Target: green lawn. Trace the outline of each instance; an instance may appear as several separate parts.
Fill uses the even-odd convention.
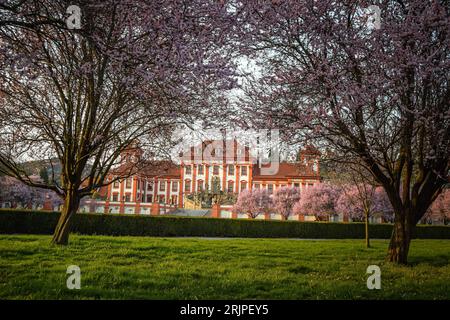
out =
[[[371,249],[364,248],[363,240],[299,240],[277,239],[221,239],[82,236],[72,235],[69,247],[57,247],[49,244],[50,236],[24,235],[0,235],[0,299],[229,299],[450,299],[450,240],[413,240],[410,255],[411,266],[399,267],[384,262],[387,245],[386,240],[375,240]],[[381,267],[381,290],[368,290],[366,286],[366,267],[373,264]],[[70,290],[66,288],[66,269],[68,265],[78,265],[81,269],[81,290]]]

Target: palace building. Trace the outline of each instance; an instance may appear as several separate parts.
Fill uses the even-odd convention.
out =
[[[257,188],[267,189],[270,194],[281,187],[287,186],[298,187],[301,191],[320,182],[319,152],[310,146],[300,151],[295,162],[280,162],[261,165],[248,146],[242,145],[236,140],[211,140],[192,147],[180,155],[180,163],[176,164],[171,161],[153,161],[139,165],[139,169],[127,178],[113,183],[104,191],[105,201],[96,201],[93,209],[94,201],[90,201],[91,210],[98,212],[124,214],[160,214],[169,213],[174,210],[187,207],[188,197],[194,193],[220,188],[220,191],[238,196],[239,193],[248,188]],[[119,170],[122,174],[135,163],[139,162],[142,152],[139,148],[131,148],[122,154],[122,165],[110,174],[112,179]]]

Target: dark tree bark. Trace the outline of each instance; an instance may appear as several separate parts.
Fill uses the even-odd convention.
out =
[[[67,245],[74,215],[75,215],[78,210],[80,203],[80,199],[76,192],[71,192],[66,195],[63,208],[53,235],[52,242],[53,244],[62,245]]]
[[[407,260],[411,239],[412,234],[412,230],[414,226],[408,218],[408,214],[404,213],[396,214],[394,224],[393,230],[388,250],[387,261],[402,264],[407,264]]]

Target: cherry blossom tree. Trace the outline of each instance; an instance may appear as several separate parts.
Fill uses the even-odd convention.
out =
[[[294,214],[312,215],[316,217],[317,220],[329,220],[330,215],[334,215],[336,213],[335,206],[337,200],[340,194],[340,189],[336,186],[329,183],[320,183],[306,189],[302,191],[300,199],[295,205],[293,210]]]
[[[434,0],[388,1],[316,1],[312,0],[286,1],[250,1],[241,2],[241,19],[246,21],[241,30],[245,39],[242,50],[255,64],[258,72],[245,86],[246,95],[241,102],[243,112],[251,114],[249,126],[279,128],[290,143],[307,141],[332,151],[343,160],[356,158],[385,190],[395,212],[394,226],[387,257],[390,262],[406,264],[412,233],[417,223],[448,182],[450,157],[450,72],[450,21],[447,1]],[[366,9],[373,5],[378,6],[381,16],[381,24],[377,27],[367,21],[375,14]]]
[[[300,189],[295,187],[279,187],[275,192],[272,197],[273,209],[276,213],[280,214],[283,220],[287,220],[293,213],[293,208],[296,203],[300,200]]]
[[[267,213],[272,207],[272,201],[269,194],[267,190],[257,189],[245,189],[240,193],[236,202],[233,207],[233,211],[242,214],[247,214],[248,218],[254,219],[261,214]]]
[[[385,219],[392,215],[393,211],[386,194],[383,188],[365,183],[354,185],[355,184],[341,186],[342,191],[336,202],[335,208],[336,212],[344,215],[348,215],[354,221],[365,221],[365,229],[366,247],[370,247],[369,228],[369,218],[375,216],[380,216]]]
[[[0,171],[30,186],[48,189],[58,194],[65,202],[52,241],[56,244],[67,244],[73,215],[78,210],[81,198],[93,195],[99,188],[130,175],[144,165],[144,161],[134,161],[124,168],[115,171],[115,180],[107,180],[109,172],[121,163],[121,155],[132,149],[141,149],[146,152],[137,160],[144,160],[154,156],[169,139],[174,126],[185,123],[189,124],[206,112],[211,102],[216,100],[218,90],[227,90],[234,86],[234,66],[228,45],[227,28],[233,25],[229,10],[221,3],[214,1],[184,0],[156,1],[79,1],[82,17],[81,29],[70,29],[65,25],[65,13],[72,1],[54,0],[35,1],[23,2],[16,6],[11,2],[2,2],[0,9],[8,14],[0,22]],[[54,171],[50,172],[48,183],[31,180],[20,163],[31,160],[45,160],[57,158],[62,171],[60,177],[55,177]]]
[[[336,211],[344,216],[348,216],[357,221],[364,221],[365,225],[365,233],[366,247],[370,247],[369,224],[369,219],[375,215],[384,219],[390,221],[392,217],[392,208],[385,192],[376,182],[368,171],[364,167],[359,164],[358,159],[354,159],[354,161],[350,161],[347,157],[344,162],[333,159],[333,172],[328,174],[331,182],[339,186],[341,190],[341,194],[337,200],[336,205]]]
[[[2,176],[0,179],[0,207],[8,205],[13,208],[21,207],[23,208],[34,209],[43,205],[48,200],[53,207],[61,204],[61,200],[56,193],[48,190],[30,187],[30,186],[23,184],[15,178],[7,176]]]
[[[435,199],[433,203],[427,211],[427,212],[423,219],[425,221],[442,221],[445,225],[449,224],[450,218],[450,190],[446,189]]]
[[[383,221],[392,223],[394,220],[394,210],[388,196],[387,196],[386,192],[383,187],[376,187],[375,190],[374,199],[374,203],[373,212],[382,217]]]

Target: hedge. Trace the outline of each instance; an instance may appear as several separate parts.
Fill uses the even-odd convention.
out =
[[[188,236],[223,237],[283,238],[360,239],[364,238],[364,223],[309,222],[230,219],[192,217],[111,215],[87,213],[77,213],[74,219],[72,232],[87,235],[140,236],[162,236],[166,237],[175,236]],[[0,233],[9,234],[53,234],[60,212],[6,210],[2,209],[0,213]],[[413,238],[430,239],[450,239],[450,226],[416,226]],[[370,238],[389,239],[392,231],[392,224],[370,224]]]

